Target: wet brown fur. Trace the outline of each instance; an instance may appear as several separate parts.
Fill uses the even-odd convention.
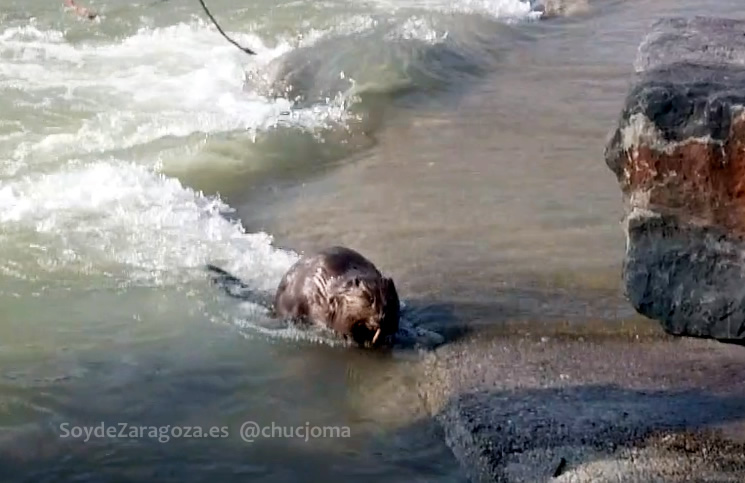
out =
[[[282,279],[276,291],[273,308],[276,316],[322,325],[363,346],[371,345],[375,333],[380,327],[381,333],[375,345],[385,344],[399,329],[399,299],[393,279],[383,276],[373,263],[354,250],[343,247],[335,246],[302,258],[291,267]]]

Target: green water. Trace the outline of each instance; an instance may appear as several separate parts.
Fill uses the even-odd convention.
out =
[[[530,246],[532,272],[574,266],[582,283],[613,287],[621,243],[610,180],[597,175],[598,188],[584,190],[582,203],[575,196],[590,171],[578,164],[558,177],[559,204],[529,162],[518,164],[498,150],[560,135],[567,146],[580,146],[589,166],[599,145],[584,144],[620,106],[625,71],[592,70],[619,45],[631,53],[643,28],[638,12],[650,19],[678,8],[665,2],[595,2],[590,13],[541,24],[519,0],[444,2],[257,1],[243,4],[214,0],[207,3],[231,36],[259,53],[249,58],[218,35],[195,1],[134,2],[105,0],[85,4],[102,14],[93,22],[78,18],[57,2],[11,0],[0,6],[0,325],[0,473],[3,481],[329,481],[462,481],[461,470],[426,411],[414,384],[421,375],[416,351],[374,354],[347,348],[319,335],[292,330],[267,330],[260,308],[225,298],[204,276],[204,263],[217,263],[236,273],[257,290],[272,291],[301,248],[340,233],[378,250],[375,260],[398,277],[405,302],[420,295],[457,298],[495,280],[487,265],[522,274]],[[567,136],[550,114],[532,117],[530,125],[497,105],[509,99],[515,113],[544,112],[549,101],[536,92],[573,93],[519,55],[573,62],[589,43],[585,78],[598,94],[583,105],[599,117],[575,120],[576,132]],[[92,437],[67,439],[62,428],[101,427],[226,428],[219,438]],[[246,421],[286,428],[347,428],[347,437],[265,437],[246,443],[239,432]],[[583,312],[582,301],[569,309],[543,292],[544,287],[518,287],[523,306],[558,317]],[[525,185],[505,186],[478,201],[467,196],[502,180],[491,168],[500,164]],[[474,213],[489,207],[522,224],[522,230],[496,229]],[[419,216],[416,211],[448,198],[455,208]],[[391,202],[397,223],[379,222],[376,208]],[[418,312],[442,324],[447,312],[435,305]],[[595,237],[595,249],[578,249],[574,235]],[[273,87],[291,84],[298,99],[272,94]],[[459,159],[473,161],[464,171],[441,165]],[[597,297],[599,309],[623,304],[611,289],[608,305]],[[297,246],[280,249],[269,230]],[[429,121],[436,120],[439,132],[417,130]],[[720,1],[716,8],[731,11],[732,2]],[[496,250],[486,235],[505,243]],[[354,172],[360,161],[371,174]],[[456,108],[462,98],[472,112]],[[504,257],[488,265],[481,257]],[[536,83],[528,91],[522,75]],[[463,172],[475,176],[472,189]],[[537,204],[519,202],[521,193]]]

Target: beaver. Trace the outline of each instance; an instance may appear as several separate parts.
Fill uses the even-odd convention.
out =
[[[257,302],[268,308],[272,317],[289,320],[303,324],[317,324],[363,347],[377,347],[389,344],[399,328],[400,302],[393,278],[385,277],[372,262],[355,250],[340,246],[331,246],[301,258],[289,268],[280,281],[270,305],[265,300]],[[240,280],[214,265],[207,265],[218,276],[212,280],[224,286],[231,295],[247,299],[253,298],[251,292]]]

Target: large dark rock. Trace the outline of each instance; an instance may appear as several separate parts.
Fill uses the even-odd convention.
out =
[[[417,386],[432,416],[442,427],[445,439],[471,482],[528,482],[619,483],[696,481],[701,482],[742,482],[745,467],[743,438],[745,434],[745,380],[740,376],[745,368],[745,352],[740,347],[699,339],[639,338],[594,334],[583,339],[572,337],[491,336],[482,332],[443,346],[427,358]]]
[[[745,340],[745,153],[745,21],[705,18],[667,19],[658,22],[640,47],[636,61],[637,77],[627,99],[617,128],[606,148],[606,162],[617,177],[624,196],[627,239],[623,276],[628,297],[637,311],[660,322],[666,331],[672,334],[728,340]]]

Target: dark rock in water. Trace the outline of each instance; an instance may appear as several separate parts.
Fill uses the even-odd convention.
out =
[[[640,47],[636,65],[638,76],[627,98],[617,129],[606,147],[606,163],[617,177],[624,196],[627,243],[623,273],[627,295],[638,312],[660,322],[667,332],[678,335],[745,341],[745,21],[699,17],[692,19],[665,19],[658,22]]]

